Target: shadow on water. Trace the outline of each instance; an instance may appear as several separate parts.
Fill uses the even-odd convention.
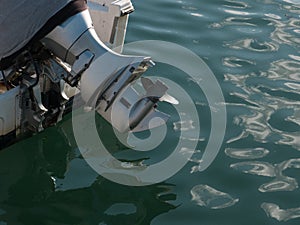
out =
[[[130,187],[113,183],[96,174],[85,162],[75,148],[72,147],[73,138],[64,140],[64,133],[71,133],[70,118],[55,128],[51,128],[44,132],[1,151],[0,156],[0,224],[14,225],[63,224],[87,224],[91,225],[120,224],[120,220],[124,224],[149,224],[154,217],[176,208],[176,206],[168,202],[176,199],[176,195],[171,192],[172,185],[164,183],[145,187]]]

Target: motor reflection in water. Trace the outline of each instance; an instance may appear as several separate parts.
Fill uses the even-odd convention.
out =
[[[74,144],[71,133],[72,131],[70,118],[59,125],[59,129],[51,128],[47,131],[1,151],[0,156],[0,224],[28,225],[41,224],[102,224],[120,224],[120,220],[124,224],[150,224],[151,220],[161,214],[177,208],[168,201],[176,200],[176,196],[171,190],[172,186],[166,183],[143,187],[130,187],[113,183],[101,177],[88,166],[78,152]],[[120,149],[119,143],[112,139],[110,145],[113,149]],[[59,134],[64,141],[56,141]]]

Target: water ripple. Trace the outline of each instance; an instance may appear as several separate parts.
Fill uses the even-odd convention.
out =
[[[230,167],[236,170],[240,171],[244,173],[262,176],[271,177],[275,177],[276,175],[275,168],[272,164],[265,162],[253,161],[249,161],[251,162],[243,162],[237,163],[230,165]]]
[[[250,6],[246,3],[241,1],[231,0],[226,0],[226,4],[223,5],[226,7],[234,8],[243,9],[247,8]]]
[[[256,74],[245,74],[241,75],[231,74],[225,74],[225,80],[232,83],[238,88],[231,92],[231,95],[243,100],[244,104],[243,107],[248,108],[248,113],[239,115],[234,118],[238,126],[243,127],[244,133],[239,139],[234,139],[237,141],[252,135],[257,142],[266,143],[270,142],[283,145],[290,146],[300,151],[300,105],[299,101],[300,97],[300,79],[299,72],[300,64],[299,60],[287,59],[282,59],[271,62],[269,69],[265,72],[261,71],[259,76]]]
[[[240,15],[245,16],[246,15],[250,15],[250,13],[244,11],[236,10],[232,10],[224,9],[224,12],[235,15]]]
[[[300,207],[298,208],[282,209],[277,205],[273,203],[267,203],[265,202],[261,204],[261,208],[264,210],[268,217],[274,218],[275,219],[279,221],[286,221],[300,217]]]
[[[283,0],[283,1],[288,3],[295,4],[299,5],[300,4],[299,0]]]
[[[297,82],[299,82],[300,78],[299,71],[300,66],[300,62],[296,60],[295,60],[282,59],[278,60],[271,62],[270,67],[269,71],[268,69],[266,76],[267,75],[269,79],[277,79],[288,78]]]
[[[245,149],[227,148],[226,150],[225,148],[225,153],[230,157],[238,159],[256,159],[265,157],[268,153],[269,155],[269,150],[262,148],[256,148],[250,149],[252,148]]]
[[[196,185],[191,189],[192,201],[194,201],[197,205],[206,207],[212,209],[220,209],[229,207],[235,205],[239,200],[240,199],[235,199],[228,194],[217,190],[207,185]]]
[[[238,40],[234,41],[229,41],[224,43],[224,47],[229,47],[229,48],[238,50],[245,49],[256,52],[274,52],[278,50],[279,49],[279,45],[273,42],[266,42],[268,41],[261,42],[255,39],[247,38]]]
[[[270,35],[270,38],[274,41],[283,45],[288,45],[292,46],[299,45],[300,43],[300,39],[295,31],[296,31],[300,28],[299,23],[300,25],[300,19],[296,18],[291,18],[287,21],[278,20],[276,19],[271,19],[269,16],[268,20],[270,20],[275,29],[274,30]]]
[[[259,31],[259,29],[256,24],[252,19],[251,17],[247,17],[236,16],[232,17],[229,17],[224,20],[224,21],[212,23],[209,27],[218,29],[223,28],[226,26],[243,26],[244,31],[246,31],[246,26],[256,27],[256,29],[251,29],[252,32]],[[247,13],[243,12],[228,10],[226,11],[229,13],[239,15],[247,15]]]
[[[290,159],[282,162],[278,164],[273,164],[266,162],[255,161],[243,162],[236,163],[231,165],[230,167],[241,172],[254,175],[269,177],[273,177],[275,179],[271,181],[263,184],[257,189],[261,192],[269,192],[288,191],[292,191],[298,188],[298,184],[295,178],[284,175],[283,172],[289,168],[300,169],[300,158]]]
[[[295,190],[298,186],[298,185],[297,181],[293,178],[289,177],[281,176],[268,183],[266,183],[260,186],[258,190],[261,192],[270,192],[287,191],[291,191]]]
[[[225,57],[223,60],[223,65],[229,67],[242,67],[248,65],[253,65],[257,64],[255,62],[250,60],[242,59],[235,57]]]

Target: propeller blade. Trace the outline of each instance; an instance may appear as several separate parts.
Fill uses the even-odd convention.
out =
[[[166,93],[166,94],[162,96],[162,97],[158,100],[167,102],[171,104],[178,105],[179,103],[179,101],[170,95]]]
[[[168,87],[161,82],[162,81],[156,80],[155,84],[154,82],[153,82],[148,78],[142,77],[141,80],[142,84],[145,89],[147,93],[147,96],[155,97],[159,99],[160,98],[165,94],[168,88]]]
[[[164,101],[175,105],[179,104],[178,100],[166,93],[168,87],[158,80],[157,79],[156,83],[152,82],[153,81],[148,78],[142,77],[141,80],[141,82],[143,86],[146,91],[148,96],[156,97],[154,98],[161,100],[159,101]]]

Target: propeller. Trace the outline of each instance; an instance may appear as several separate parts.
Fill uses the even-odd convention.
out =
[[[167,91],[168,87],[160,81],[158,80],[154,83],[153,81],[148,78],[142,77],[141,80],[141,82],[143,86],[147,93],[147,96],[150,96],[156,100],[168,102],[168,103],[176,105],[179,104],[179,101],[167,93]]]

